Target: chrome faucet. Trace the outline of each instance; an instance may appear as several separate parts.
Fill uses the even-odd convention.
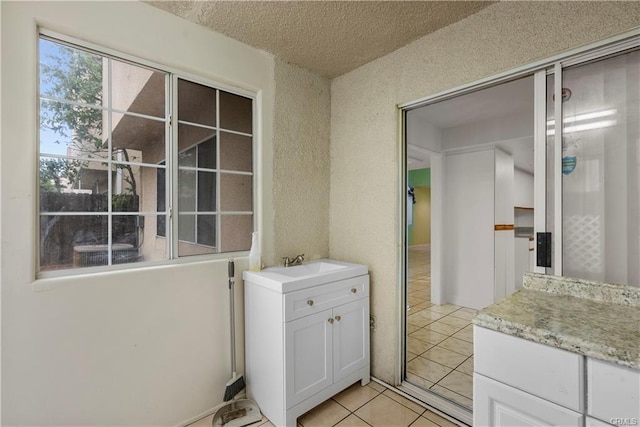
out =
[[[289,267],[297,265],[301,265],[304,260],[304,254],[299,254],[293,258],[285,257],[281,258],[284,260],[284,267]]]

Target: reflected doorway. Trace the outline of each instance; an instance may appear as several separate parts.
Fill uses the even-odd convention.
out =
[[[403,385],[416,392],[422,400],[460,419],[470,419],[473,401],[473,334],[472,319],[476,312],[520,288],[523,272],[532,270],[533,207],[534,139],[534,88],[533,75],[406,111],[405,126],[407,184],[405,320]]]

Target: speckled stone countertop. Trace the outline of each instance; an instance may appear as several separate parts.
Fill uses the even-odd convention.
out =
[[[507,334],[629,367],[640,369],[640,288],[529,273],[525,273],[524,288],[495,304],[480,311],[473,320],[473,324]]]

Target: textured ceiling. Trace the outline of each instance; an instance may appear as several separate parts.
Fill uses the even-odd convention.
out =
[[[226,1],[145,1],[154,6],[260,49],[270,52],[286,61],[316,72],[328,78],[336,77],[397,49],[423,36],[460,20],[493,3],[485,1]]]

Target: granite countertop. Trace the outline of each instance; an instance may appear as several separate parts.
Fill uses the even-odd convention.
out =
[[[524,288],[495,304],[480,311],[472,321],[475,325],[602,360],[633,368],[640,369],[640,288],[530,273],[525,273]]]

